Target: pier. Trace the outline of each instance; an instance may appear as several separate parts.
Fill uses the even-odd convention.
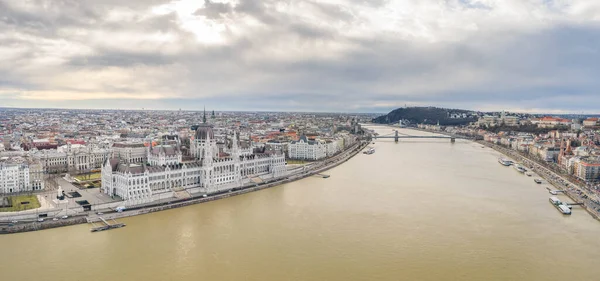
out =
[[[551,188],[547,187],[546,188],[549,192],[549,193],[553,195],[557,195],[559,193],[563,193],[564,195],[565,191],[561,190],[552,190]]]
[[[91,223],[93,227],[91,230],[91,232],[95,232],[119,228],[126,226],[124,223],[120,223],[118,222],[114,219],[112,219],[112,224],[110,223],[102,217],[98,217],[102,223],[104,225],[98,226],[96,226],[91,220],[90,223]]]

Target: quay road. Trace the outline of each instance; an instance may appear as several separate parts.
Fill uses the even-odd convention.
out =
[[[522,163],[526,166],[545,179],[549,183],[556,187],[558,190],[562,190],[570,198],[578,203],[583,203],[586,210],[596,219],[600,220],[600,204],[593,199],[596,198],[595,191],[589,190],[584,186],[572,182],[566,179],[567,175],[560,175],[556,172],[546,167],[547,163],[541,163],[526,156],[512,149],[509,149],[495,144],[483,141],[479,141],[478,143],[494,149]]]

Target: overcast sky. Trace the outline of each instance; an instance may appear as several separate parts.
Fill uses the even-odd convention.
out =
[[[406,105],[429,105],[480,110],[503,110],[537,112],[600,113],[600,0],[289,0],[238,0],[234,1],[182,0],[169,1],[149,0],[0,0],[0,107],[120,108],[125,109],[191,109],[240,110],[382,112]]]

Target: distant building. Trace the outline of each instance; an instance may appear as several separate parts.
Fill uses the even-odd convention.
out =
[[[325,158],[327,155],[327,148],[326,144],[316,141],[312,140],[308,140],[306,136],[302,135],[298,141],[292,141],[288,146],[288,156],[290,159],[307,160],[319,160]]]
[[[583,126],[586,127],[593,127],[598,126],[599,118],[589,118],[583,121]]]
[[[518,126],[519,124],[520,118],[516,116],[509,116],[504,112],[503,111],[500,117],[492,115],[485,115],[481,117],[480,118],[477,123],[480,125],[487,126],[487,127],[492,126],[497,126],[501,125],[508,126]]]
[[[571,126],[572,122],[572,120],[554,117],[550,117],[549,116],[541,118],[536,118],[531,120],[532,124],[537,124],[538,127],[543,128],[553,128],[560,125],[567,126]]]

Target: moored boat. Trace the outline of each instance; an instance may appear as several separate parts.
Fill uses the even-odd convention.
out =
[[[523,173],[527,172],[527,169],[522,166],[519,164],[513,166],[518,172]]]
[[[556,197],[555,198],[554,196],[549,198],[550,203],[554,206],[563,214],[567,215],[571,215],[571,207],[566,204],[562,202]]]
[[[512,161],[502,158],[498,158],[498,162],[503,165],[506,166],[510,166],[512,163]]]

